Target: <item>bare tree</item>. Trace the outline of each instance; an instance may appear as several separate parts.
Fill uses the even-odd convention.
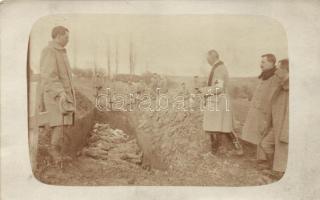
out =
[[[130,75],[133,75],[135,72],[135,68],[134,70],[135,66],[135,59],[134,50],[133,43],[130,39],[130,43],[129,52],[130,50],[129,54],[129,58],[130,64],[129,62]]]
[[[119,62],[119,60],[118,55],[119,57],[118,52],[118,40],[116,40],[116,44],[115,55],[115,66],[116,64],[115,68],[116,66],[115,73],[116,74],[118,74]]]
[[[108,38],[107,45],[107,76],[110,81],[111,75],[111,57],[110,46],[110,42]]]
[[[98,69],[96,61],[96,57],[95,52],[97,51],[92,51],[94,52],[92,56],[91,63],[93,68],[92,81],[95,82],[95,79],[98,73]]]

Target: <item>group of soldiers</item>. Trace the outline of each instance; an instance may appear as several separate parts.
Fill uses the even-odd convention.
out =
[[[276,57],[272,54],[266,54],[261,56],[261,66],[262,72],[259,77],[260,83],[252,100],[247,120],[242,132],[241,138],[257,145],[257,160],[267,168],[283,173],[287,162],[288,132],[288,75],[289,69],[288,64],[288,60],[281,60],[276,66]],[[52,34],[52,40],[42,52],[40,62],[41,90],[39,108],[39,112],[46,112],[48,117],[47,124],[51,135],[50,146],[48,150],[54,161],[54,163],[59,165],[66,160],[66,155],[63,151],[63,127],[74,125],[74,120],[76,109],[74,87],[73,87],[71,71],[65,47],[69,39],[69,30],[62,26],[53,27]],[[199,83],[199,77],[194,76],[194,92],[205,96],[205,104],[207,108],[211,105],[216,105],[215,109],[205,109],[203,116],[203,130],[209,134],[212,146],[212,153],[216,154],[221,144],[220,140],[223,135],[230,139],[234,147],[236,155],[243,155],[243,149],[234,130],[233,110],[228,92],[228,87],[229,77],[228,70],[224,63],[219,59],[219,53],[215,50],[210,50],[207,54],[207,60],[211,67],[211,70],[205,85]],[[149,92],[154,95],[158,92],[164,93],[168,93],[168,82],[166,77],[162,77],[157,74],[153,74],[148,85],[143,79],[136,83],[128,82],[129,92],[133,92],[139,95]],[[99,74],[95,79],[96,97],[103,89],[105,84],[103,75]],[[181,86],[186,92],[186,86],[184,82]]]
[[[261,56],[261,62],[260,67],[262,72],[259,76],[259,83],[254,93],[246,120],[241,132],[241,139],[249,142],[257,146],[257,164],[259,169],[265,170],[278,178],[282,177],[285,171],[287,165],[288,149],[288,136],[289,132],[288,128],[289,86],[289,59],[280,60],[277,64],[276,57],[272,54],[265,54]],[[238,155],[242,155],[243,151],[239,141],[233,131],[234,129],[233,111],[228,92],[228,87],[229,77],[227,68],[219,58],[218,52],[214,50],[209,50],[207,57],[208,63],[212,66],[207,85],[204,89],[213,91],[213,95],[211,95],[206,99],[206,103],[211,102],[216,105],[218,109],[214,110],[204,110],[203,128],[210,136],[212,144],[212,151],[215,155],[219,146],[221,135],[228,135],[233,143]]]
[[[263,170],[271,170],[272,174],[278,177],[282,177],[286,169],[288,156],[289,130],[289,59],[284,59],[276,62],[276,57],[272,54],[263,54],[261,61],[261,69],[262,71],[259,77],[260,81],[256,89],[253,97],[251,101],[251,105],[242,132],[242,139],[257,145],[257,160],[259,168]]]

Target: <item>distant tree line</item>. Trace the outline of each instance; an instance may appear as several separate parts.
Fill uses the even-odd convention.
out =
[[[93,74],[94,74],[92,68],[88,68],[84,69],[85,68],[79,68],[76,67],[72,68],[72,70],[73,75],[74,75],[78,77],[91,78],[92,78]]]

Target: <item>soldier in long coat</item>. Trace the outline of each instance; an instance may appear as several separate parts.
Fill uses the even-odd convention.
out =
[[[289,122],[288,120],[289,116],[288,110],[289,102],[289,68],[288,59],[283,60],[279,61],[279,66],[275,73],[276,80],[274,85],[273,90],[270,94],[272,96],[271,105],[271,109],[268,115],[268,129],[272,129],[272,131],[268,131],[266,135],[264,135],[261,144],[262,149],[267,153],[272,154],[273,158],[272,162],[270,162],[270,169],[274,170],[274,175],[282,176],[286,169],[287,164],[288,150],[288,136],[289,132],[288,128]]]
[[[223,62],[219,60],[219,54],[214,50],[209,50],[207,58],[208,62],[212,67],[208,80],[208,84],[207,87],[201,89],[204,93],[206,98],[205,103],[204,115],[203,124],[203,128],[210,136],[211,141],[212,145],[212,152],[216,153],[219,147],[220,139],[221,135],[224,134],[229,138],[230,138],[236,150],[238,155],[243,155],[242,148],[234,132],[233,121],[234,123],[232,109],[230,98],[228,92],[228,86],[229,78],[228,71],[226,67]]]
[[[241,138],[249,142],[257,145],[257,159],[258,163],[261,168],[268,167],[269,163],[268,162],[272,159],[272,155],[264,151],[261,147],[261,142],[264,136],[269,133],[266,133],[273,130],[268,129],[269,117],[268,113],[270,113],[271,109],[271,100],[272,96],[270,95],[274,89],[277,79],[274,75],[276,68],[276,57],[272,54],[265,54],[261,56],[261,66],[262,72],[259,77],[260,81],[254,93],[246,120],[242,132]]]
[[[65,46],[67,45],[69,38],[69,32],[67,28],[60,26],[58,26],[52,29],[52,41],[43,50],[41,54],[40,65],[40,100],[39,111],[45,114],[47,121],[45,122],[49,127],[51,137],[50,146],[48,150],[56,164],[60,163],[63,159],[62,151],[63,149],[63,127],[67,125],[74,125],[75,103],[75,95],[72,83],[72,76]],[[40,127],[45,124],[39,124]]]

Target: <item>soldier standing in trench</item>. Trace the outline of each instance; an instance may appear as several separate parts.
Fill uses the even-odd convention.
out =
[[[209,50],[207,56],[207,61],[212,67],[208,80],[207,87],[203,88],[202,89],[205,94],[205,104],[206,104],[204,112],[203,128],[210,136],[213,154],[217,153],[222,135],[225,135],[231,140],[236,151],[236,155],[243,155],[242,147],[238,140],[238,139],[234,132],[233,127],[233,116],[230,99],[227,90],[229,78],[228,71],[226,67],[223,62],[219,58],[219,53],[215,50]],[[213,109],[212,109],[211,105],[214,105]]]
[[[62,167],[63,162],[70,158],[65,155],[64,132],[64,127],[74,124],[75,104],[75,95],[72,83],[72,74],[65,47],[69,40],[69,30],[62,26],[57,26],[52,29],[52,41],[49,42],[48,46],[43,49],[40,60],[40,100],[39,111],[42,113],[46,113],[47,120],[43,124],[39,124],[40,127],[46,124],[49,126],[50,137],[50,143],[48,151],[52,158],[56,166]]]

